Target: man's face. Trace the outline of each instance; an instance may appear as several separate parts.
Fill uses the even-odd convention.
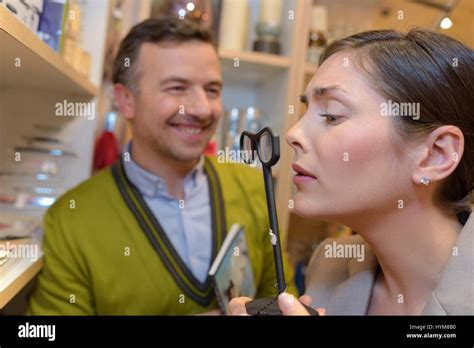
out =
[[[133,115],[128,117],[131,122],[134,141],[138,141],[149,150],[173,160],[184,161],[192,161],[199,158],[216,129],[222,110],[221,96],[222,80],[219,61],[216,51],[211,44],[197,41],[182,43],[162,43],[158,44],[146,43],[141,46],[138,58],[136,62],[137,66],[138,90],[134,97]]]

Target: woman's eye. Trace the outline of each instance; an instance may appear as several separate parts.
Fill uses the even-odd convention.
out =
[[[318,115],[322,116],[320,117],[325,117],[328,124],[334,124],[338,122],[341,117],[339,116],[334,115],[326,113],[322,113]]]

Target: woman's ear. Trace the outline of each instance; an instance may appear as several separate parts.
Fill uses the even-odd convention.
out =
[[[135,96],[125,85],[118,83],[114,85],[113,93],[114,93],[115,102],[119,109],[126,119],[130,120],[134,118],[135,114]]]
[[[458,127],[449,125],[439,127],[432,131],[428,137],[419,145],[423,148],[418,157],[418,162],[412,177],[412,180],[417,184],[423,184],[427,185],[431,182],[441,181],[449,176],[456,169],[463,154],[464,148],[464,137],[462,132]]]

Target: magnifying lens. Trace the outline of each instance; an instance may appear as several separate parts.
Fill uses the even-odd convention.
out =
[[[280,151],[279,136],[274,134],[269,127],[265,127],[257,133],[246,131],[242,132],[240,139],[240,144],[241,154],[244,162],[248,164],[252,163],[258,158],[262,164],[268,213],[270,226],[270,239],[273,249],[274,260],[277,282],[276,287],[278,292],[276,296],[254,300],[246,303],[247,313],[253,315],[282,315],[277,303],[278,295],[286,290],[286,283],[284,273],[283,262],[275,200],[272,173],[271,167],[277,163],[280,157]],[[311,315],[318,315],[317,311],[303,304]]]

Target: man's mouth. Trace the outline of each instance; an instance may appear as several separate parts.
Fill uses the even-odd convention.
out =
[[[170,125],[175,132],[179,137],[185,141],[190,142],[200,142],[207,133],[206,131],[210,128],[210,124],[206,125],[197,124],[183,123],[171,123]]]
[[[207,127],[202,126],[190,125],[173,125],[173,127],[174,127],[181,132],[192,135],[196,135],[202,133]]]

